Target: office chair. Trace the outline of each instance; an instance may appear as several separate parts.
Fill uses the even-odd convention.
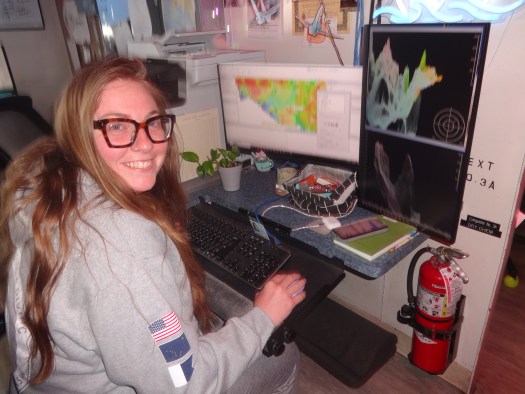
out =
[[[11,158],[37,139],[43,136],[52,135],[52,126],[32,107],[32,99],[27,96],[13,96],[0,99],[0,171],[6,167]]]
[[[5,169],[12,158],[27,146],[40,137],[52,134],[52,128],[46,121],[32,106],[32,99],[27,96],[13,96],[0,99],[0,173]],[[5,325],[4,314],[0,312],[0,336],[5,333]]]

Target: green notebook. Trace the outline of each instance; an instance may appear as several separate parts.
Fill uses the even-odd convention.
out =
[[[388,230],[384,232],[355,240],[344,240],[336,236],[333,243],[348,250],[354,253],[368,261],[371,261],[382,255],[399,247],[413,238],[417,231],[415,227],[380,215],[376,218],[388,226]]]

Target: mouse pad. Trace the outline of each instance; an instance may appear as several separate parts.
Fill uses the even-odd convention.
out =
[[[396,353],[397,337],[327,297],[304,319],[296,330],[296,336],[295,340],[300,350],[339,380],[348,386],[354,388],[361,386]]]

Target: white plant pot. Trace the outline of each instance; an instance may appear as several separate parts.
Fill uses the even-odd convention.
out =
[[[227,168],[219,167],[219,172],[224,190],[227,191],[236,191],[240,189],[241,175],[242,169],[242,165],[239,165],[235,167]]]

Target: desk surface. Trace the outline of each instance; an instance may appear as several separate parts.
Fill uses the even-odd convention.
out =
[[[425,241],[428,237],[420,233],[410,242],[390,253],[384,255],[370,262],[334,244],[332,233],[324,235],[308,229],[301,229],[317,219],[293,210],[293,205],[286,196],[282,198],[275,193],[275,184],[276,174],[273,170],[265,173],[257,171],[254,167],[243,170],[240,190],[235,192],[225,192],[218,176],[202,180],[198,178],[185,182],[185,187],[189,195],[189,204],[193,206],[202,196],[206,201],[217,203],[233,210],[243,210],[260,215],[264,212],[263,217],[291,230],[290,236],[308,245],[316,248],[322,255],[351,272],[367,278],[375,279],[382,276]],[[353,212],[342,220],[343,223],[373,215],[372,213],[357,206]]]

